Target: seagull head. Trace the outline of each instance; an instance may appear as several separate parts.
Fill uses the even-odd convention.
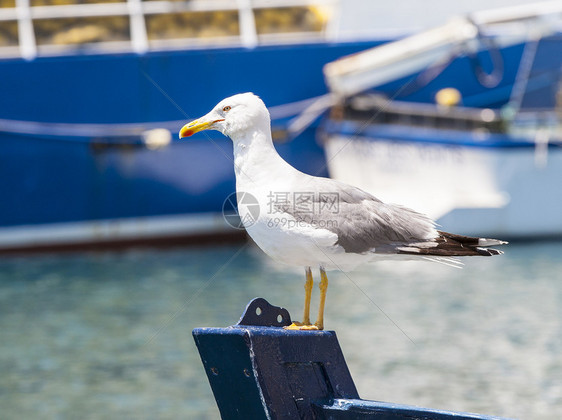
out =
[[[200,131],[207,130],[217,130],[234,140],[242,137],[250,131],[258,129],[270,130],[270,118],[268,110],[262,100],[257,96],[252,93],[241,93],[222,100],[206,115],[187,124],[182,127],[179,134],[180,139],[190,136]]]

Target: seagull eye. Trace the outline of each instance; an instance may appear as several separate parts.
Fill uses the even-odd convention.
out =
[[[229,112],[227,111],[231,110],[231,106],[225,106],[224,108],[223,106],[223,111],[225,112]]]

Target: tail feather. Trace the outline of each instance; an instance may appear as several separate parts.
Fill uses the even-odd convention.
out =
[[[448,233],[449,232],[438,231],[439,236],[431,241],[420,244],[409,244],[408,246],[398,247],[397,249],[399,253],[404,254],[419,255],[441,257],[472,256],[490,256],[504,254],[499,250],[491,248],[487,246],[508,244],[507,242],[495,239],[472,237]]]
[[[476,245],[482,247],[495,246],[508,244],[508,242],[496,239],[484,238],[472,237],[455,234],[450,233],[442,231],[438,231],[439,235],[445,238],[450,239],[456,241],[465,245]]]

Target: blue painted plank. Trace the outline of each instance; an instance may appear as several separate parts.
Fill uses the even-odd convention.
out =
[[[226,328],[207,328],[194,330],[193,334],[223,420],[254,419],[264,418],[279,419],[283,418],[292,419],[311,418],[313,401],[329,401],[335,398],[359,398],[358,394],[333,331],[290,331],[275,327],[238,326]]]

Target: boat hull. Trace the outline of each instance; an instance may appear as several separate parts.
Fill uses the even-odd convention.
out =
[[[351,125],[335,124],[327,135],[325,146],[330,175],[335,179],[358,186],[386,202],[401,204],[428,215],[438,222],[441,229],[467,235],[497,237],[511,239],[535,237],[562,237],[562,184],[551,181],[562,178],[562,147],[558,145],[542,145],[500,134],[449,131],[401,126],[371,126],[355,136]]]
[[[88,124],[103,125],[105,132],[129,123],[149,128],[166,127],[175,139],[183,122],[204,114],[222,98],[238,92],[252,91],[262,97],[268,106],[279,111],[273,117],[273,126],[281,141],[277,145],[280,154],[298,169],[315,174],[326,174],[324,152],[316,142],[314,125],[293,141],[284,141],[283,130],[288,119],[299,112],[298,106],[286,106],[326,93],[321,68],[326,62],[382,42],[373,42],[300,44],[260,47],[254,49],[234,48],[153,52],[144,55],[130,54],[83,55],[38,58],[32,61],[13,59],[0,61],[0,78],[3,88],[0,100],[0,191],[4,204],[0,208],[0,250],[82,246],[89,244],[130,243],[167,238],[175,240],[181,237],[199,239],[204,236],[240,235],[240,231],[232,227],[222,219],[223,202],[235,189],[231,141],[215,131],[187,141],[173,141],[167,146],[154,149],[143,144],[139,135],[88,134]]]

